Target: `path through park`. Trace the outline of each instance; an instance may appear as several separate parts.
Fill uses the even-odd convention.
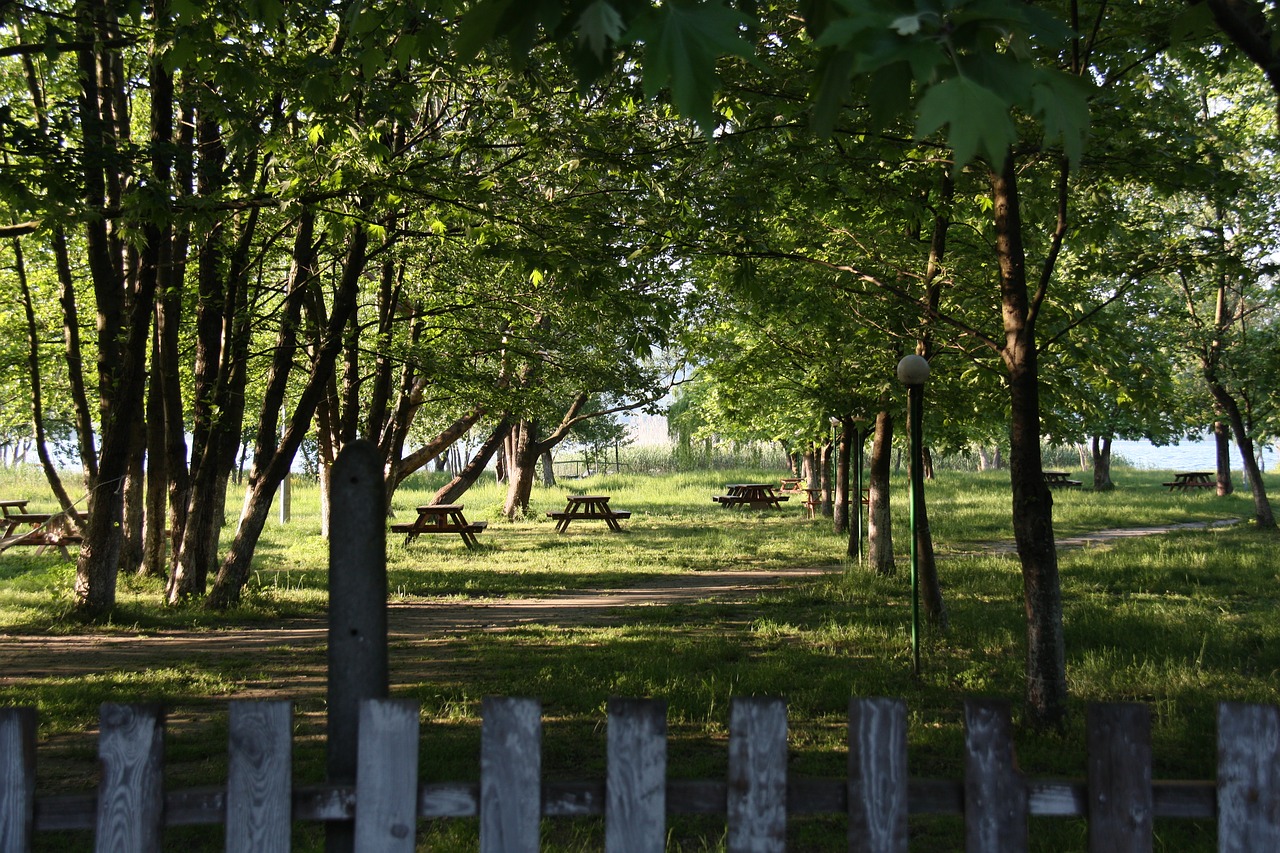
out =
[[[745,601],[779,583],[843,570],[843,566],[831,565],[766,571],[720,571],[665,575],[626,589],[582,591],[554,597],[522,599],[491,599],[475,602],[392,603],[388,611],[388,632],[393,647],[444,645],[456,642],[461,635],[476,631],[499,631],[530,624],[570,627],[607,625],[635,619],[637,607],[695,603],[702,600]],[[195,657],[204,660],[222,656],[242,660],[252,669],[270,669],[267,662],[280,656],[323,652],[327,630],[324,619],[312,618],[227,630],[112,631],[65,635],[0,635],[0,683],[10,684],[33,678],[117,673],[178,664]],[[1237,518],[1216,521],[1109,530],[1059,539],[1060,548],[1094,546],[1125,538],[1161,534],[1183,529],[1234,524]],[[315,685],[305,663],[297,662],[298,677]],[[1013,543],[992,543],[990,551],[1010,553]],[[300,688],[297,683],[274,685],[282,694]],[[262,684],[263,692],[274,692],[270,685]],[[323,654],[317,662],[323,668]]]

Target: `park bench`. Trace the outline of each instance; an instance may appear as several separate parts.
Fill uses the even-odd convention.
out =
[[[1046,485],[1050,488],[1077,488],[1082,485],[1081,481],[1070,479],[1067,472],[1055,471],[1044,471],[1043,474]]]
[[[486,529],[488,523],[484,521],[474,522],[468,521],[463,514],[463,506],[459,504],[422,505],[417,508],[418,517],[414,522],[392,524],[390,528],[391,533],[406,534],[405,545],[410,544],[419,534],[454,533],[460,535],[468,548],[479,547],[476,535]]]
[[[1217,485],[1212,479],[1214,472],[1195,471],[1175,473],[1174,481],[1161,483],[1171,491],[1184,491],[1203,488],[1213,488]]]
[[[609,506],[610,496],[604,495],[568,495],[565,511],[547,511],[547,517],[557,520],[556,528],[558,532],[566,532],[570,523],[575,520],[604,520],[611,531],[618,532],[622,529],[618,521],[630,518],[630,511],[613,509]]]
[[[40,513],[10,512],[6,511],[2,520],[5,526],[4,534],[0,539],[0,552],[16,547],[35,547],[37,555],[42,555],[49,547],[56,547],[66,561],[72,560],[67,545],[81,545],[82,535],[68,525],[64,513]],[[83,516],[77,516],[83,522]]]

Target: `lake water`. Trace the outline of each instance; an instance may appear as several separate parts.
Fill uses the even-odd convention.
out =
[[[1125,462],[1139,468],[1183,470],[1214,470],[1216,456],[1214,440],[1185,440],[1176,445],[1156,446],[1147,441],[1113,441],[1112,455],[1122,457]],[[1276,461],[1275,446],[1265,447],[1261,460],[1264,470],[1270,470]],[[1233,441],[1231,445],[1231,468],[1236,471],[1242,470],[1241,457]]]

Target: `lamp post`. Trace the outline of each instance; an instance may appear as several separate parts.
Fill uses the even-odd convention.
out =
[[[930,368],[927,360],[915,353],[902,357],[897,366],[897,377],[908,389],[909,452],[910,466],[910,570],[912,619],[911,632],[913,659],[913,671],[918,675],[920,671],[919,635],[920,631],[919,592],[919,557],[917,539],[917,527],[919,518],[923,515],[923,477],[922,416],[924,384],[929,376]]]
[[[852,512],[851,534],[846,555],[856,559],[858,565],[862,564],[864,557],[864,524],[862,506],[863,484],[864,450],[865,433],[862,425],[866,419],[859,417],[853,417],[853,449],[851,467],[854,473],[850,503]]]

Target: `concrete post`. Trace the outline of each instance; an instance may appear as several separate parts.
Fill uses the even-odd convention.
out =
[[[329,589],[327,777],[331,784],[351,784],[355,782],[359,703],[366,698],[387,698],[389,689],[387,641],[385,541],[386,517],[381,461],[375,446],[364,439],[347,444],[335,461],[330,482],[330,550]],[[354,847],[354,827],[349,823],[328,823],[326,833],[326,853],[349,853]]]

